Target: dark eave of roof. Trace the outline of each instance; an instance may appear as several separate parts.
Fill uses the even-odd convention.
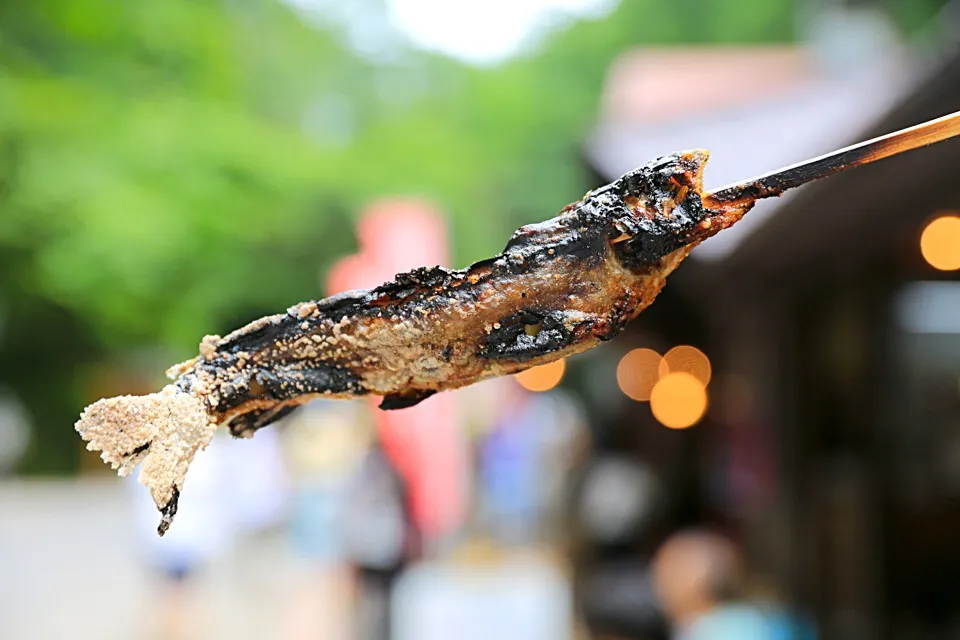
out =
[[[743,241],[736,251],[725,260],[724,269],[747,278],[760,278],[773,282],[795,270],[808,268],[827,260],[861,263],[874,253],[908,235],[913,243],[924,221],[939,209],[960,209],[960,139],[954,139],[847,172],[803,188]],[[960,52],[959,48],[896,106],[867,130],[860,139],[865,139],[900,129],[960,110]]]

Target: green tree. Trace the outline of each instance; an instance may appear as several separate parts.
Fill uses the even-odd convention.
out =
[[[396,36],[390,57],[360,56],[336,23],[318,24],[275,0],[165,0],[161,2],[115,2],[107,0],[36,0],[0,4],[0,308],[7,318],[0,339],[0,381],[26,400],[36,422],[35,447],[25,468],[60,471],[74,464],[78,444],[70,427],[84,401],[86,366],[141,345],[161,345],[177,356],[189,357],[203,333],[225,331],[248,319],[320,295],[319,276],[327,264],[352,248],[349,219],[368,201],[379,196],[414,193],[431,198],[451,214],[455,254],[460,265],[499,251],[512,227],[549,216],[590,187],[578,150],[596,115],[596,104],[608,65],[624,49],[644,43],[780,41],[793,37],[793,0],[738,0],[729,2],[624,0],[610,16],[550,33],[528,53],[493,69],[478,69],[404,48]],[[364,11],[382,11],[382,3],[370,0]]]

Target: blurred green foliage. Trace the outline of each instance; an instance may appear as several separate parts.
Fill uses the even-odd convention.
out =
[[[592,124],[605,71],[618,52],[641,43],[786,41],[793,35],[793,0],[672,0],[624,0],[610,16],[551,33],[530,53],[491,69],[477,69],[440,57],[401,48],[387,61],[374,62],[353,52],[336,26],[317,24],[275,0],[164,0],[160,2],[117,2],[113,0],[37,0],[0,4],[0,317],[0,386],[9,386],[28,403],[37,429],[27,469],[62,470],[75,463],[77,447],[69,426],[85,398],[85,366],[140,345],[160,345],[180,356],[189,357],[203,333],[226,331],[249,319],[321,295],[319,275],[336,257],[353,250],[349,219],[368,201],[382,195],[418,194],[433,200],[451,215],[455,253],[459,266],[500,250],[512,227],[549,216],[592,186],[579,158],[579,145]],[[382,10],[382,2],[367,0],[365,10]]]
[[[790,5],[785,0],[726,3],[675,2],[664,12],[653,2],[627,2],[608,20],[581,24],[554,38],[542,52],[491,70],[475,70],[441,58],[406,52],[392,64],[372,64],[349,52],[331,30],[315,28],[282,4],[265,0],[239,2],[178,0],[150,3],[118,3],[111,0],[42,0],[4,12],[1,52],[6,72],[0,78],[0,130],[5,184],[0,242],[29,254],[23,275],[38,292],[82,317],[110,348],[148,340],[193,347],[200,335],[253,308],[282,308],[301,297],[318,295],[318,270],[350,246],[345,217],[380,194],[419,193],[436,199],[453,217],[460,263],[497,251],[514,223],[547,216],[588,187],[577,160],[577,146],[591,122],[606,66],[626,46],[640,42],[786,39],[790,35]]]

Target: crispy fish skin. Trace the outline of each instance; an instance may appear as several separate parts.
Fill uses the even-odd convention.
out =
[[[262,318],[224,337],[206,336],[198,357],[168,370],[175,396],[188,396],[206,411],[211,429],[225,424],[235,436],[249,436],[314,397],[383,396],[382,409],[410,407],[435,393],[548,363],[589,349],[614,337],[657,297],[667,277],[700,241],[735,223],[753,204],[703,206],[702,172],[709,154],[701,150],[670,155],[646,164],[568,206],[555,218],[518,229],[501,254],[458,271],[435,267],[415,269],[371,291],[354,291],[296,305],[283,314]],[[167,467],[177,471],[166,476],[158,490],[147,482],[168,526],[194,449],[206,447],[207,438]],[[101,434],[88,448],[102,449],[104,459],[122,470],[131,468],[134,457],[110,449],[101,425],[82,418],[77,431]],[[137,445],[127,438],[124,446],[139,459],[152,454],[149,440]]]

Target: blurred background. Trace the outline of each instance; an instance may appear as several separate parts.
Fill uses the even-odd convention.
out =
[[[413,409],[383,413],[367,402],[315,402],[245,442],[222,438],[198,457],[170,534],[156,538],[157,512],[133,478],[117,479],[72,430],[82,406],[100,397],[157,390],[167,365],[194,356],[200,338],[344,289],[370,287],[421,263],[458,267],[499,252],[515,227],[552,216],[567,203],[657,155],[700,146],[713,152],[705,180],[711,188],[960,109],[960,2],[953,0],[186,0],[38,0],[0,3],[0,639],[60,638],[603,639],[729,638],[960,639],[960,140],[951,141],[866,167],[761,203],[741,223],[697,248],[652,306],[615,341],[570,360],[430,399]]]

